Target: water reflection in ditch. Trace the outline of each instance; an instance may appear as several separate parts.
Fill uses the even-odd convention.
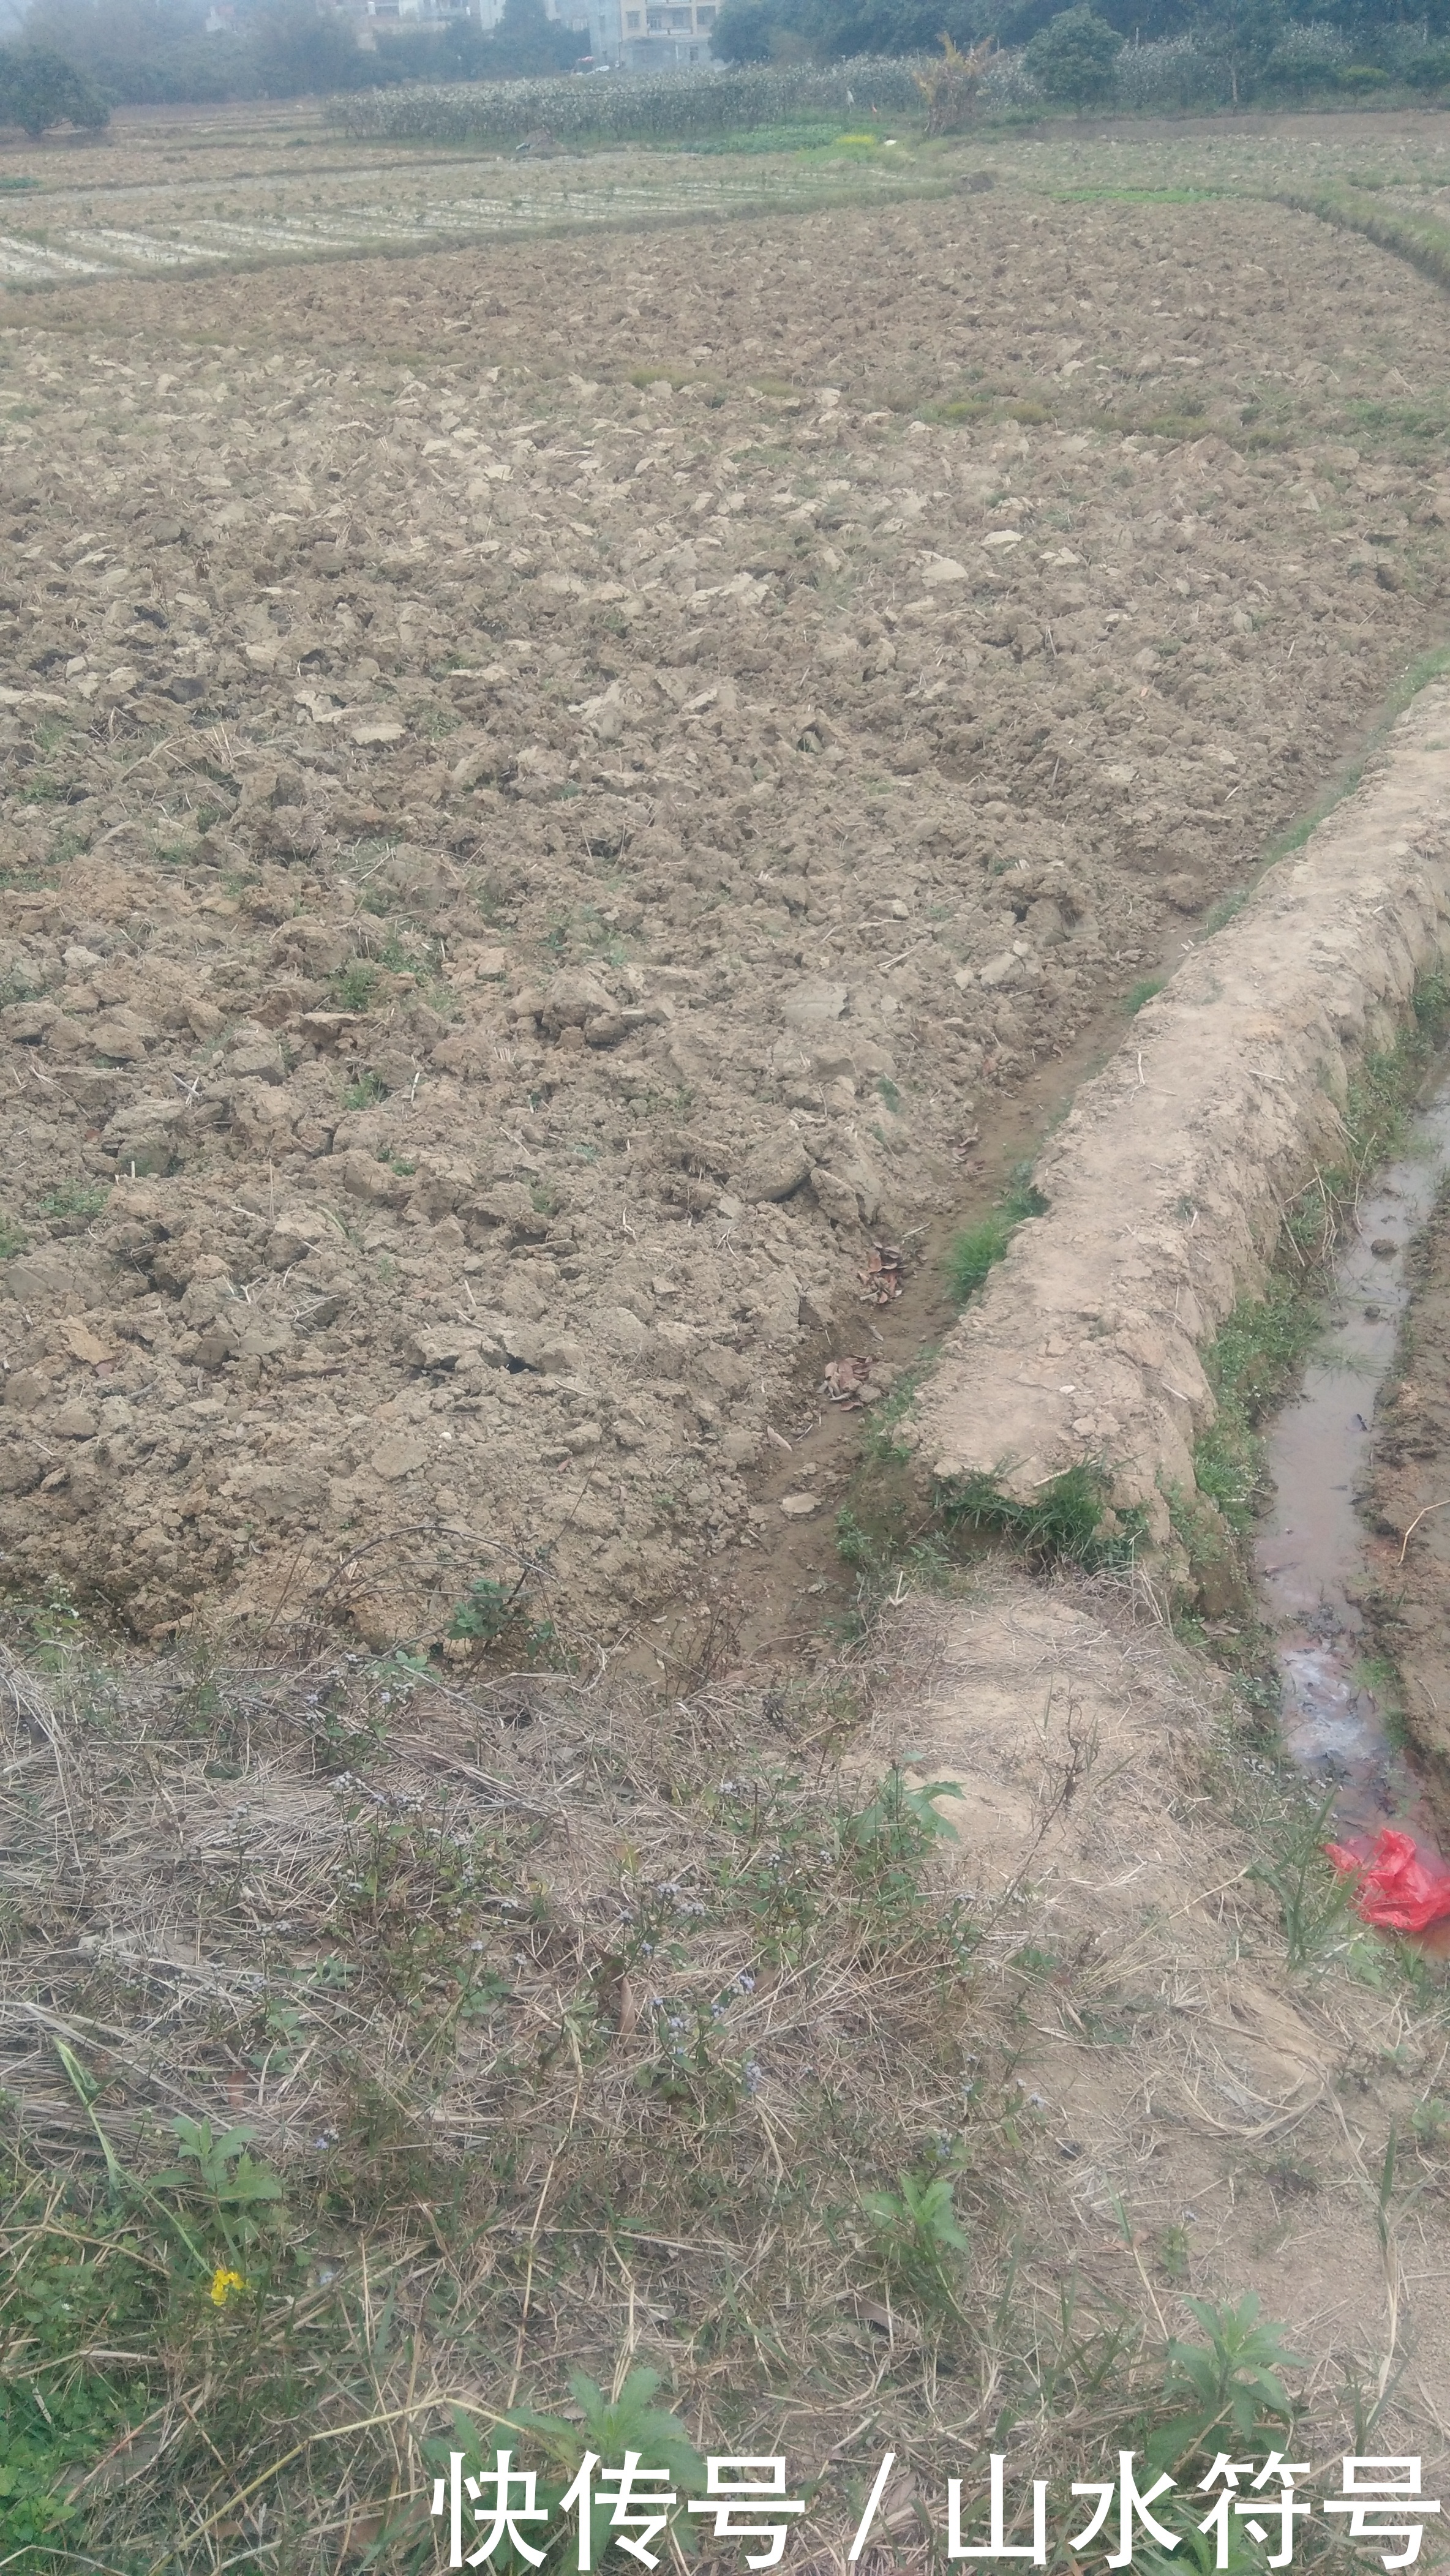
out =
[[[1255,1541],[1256,1570],[1282,1673],[1284,1738],[1293,1756],[1335,1801],[1337,1830],[1372,1835],[1390,1821],[1413,1833],[1426,1852],[1437,1847],[1417,1777],[1391,1739],[1366,1667],[1364,1618],[1351,1596],[1364,1568],[1365,1530],[1355,1504],[1368,1479],[1375,1400],[1395,1355],[1401,1320],[1409,1300],[1406,1248],[1427,1221],[1450,1168],[1450,1074],[1443,1071],[1412,1120],[1409,1148],[1356,1203],[1354,1226],[1336,1257],[1326,1332],[1305,1374],[1302,1391],[1280,1414],[1266,1445],[1276,1500]]]

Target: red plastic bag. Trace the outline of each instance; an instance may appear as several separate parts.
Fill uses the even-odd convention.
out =
[[[1354,1904],[1363,1921],[1380,1928],[1407,1933],[1423,1932],[1450,1918],[1450,1870],[1441,1860],[1424,1858],[1411,1835],[1386,1827],[1372,1845],[1362,1841],[1358,1847],[1326,1844],[1326,1855],[1338,1870],[1359,1877]]]

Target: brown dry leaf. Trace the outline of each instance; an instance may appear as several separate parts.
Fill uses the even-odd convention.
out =
[[[876,1306],[884,1306],[901,1295],[903,1287],[904,1257],[898,1247],[882,1244],[873,1244],[867,1265],[858,1274],[862,1284],[863,1295]]]
[[[830,1402],[848,1410],[861,1410],[860,1389],[871,1380],[871,1362],[853,1355],[829,1361],[824,1372],[823,1387]]]

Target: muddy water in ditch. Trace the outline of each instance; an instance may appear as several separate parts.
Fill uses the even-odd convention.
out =
[[[1425,1850],[1434,1849],[1434,1832],[1418,1779],[1389,1734],[1374,1683],[1365,1620],[1354,1598],[1365,1570],[1366,1529],[1356,1504],[1369,1482],[1375,1399],[1392,1364],[1409,1295],[1406,1254],[1450,1172],[1450,1067],[1441,1062],[1414,1115],[1407,1150],[1357,1202],[1354,1229],[1336,1261],[1325,1334],[1297,1398],[1283,1409],[1266,1446],[1277,1500],[1255,1543],[1256,1568],[1282,1675],[1284,1738],[1295,1759],[1334,1799],[1338,1830],[1373,1835],[1388,1821],[1412,1832]]]

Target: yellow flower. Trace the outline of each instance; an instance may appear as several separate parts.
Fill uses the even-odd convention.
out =
[[[224,2307],[232,2291],[243,2291],[247,2286],[245,2277],[235,2270],[219,2266],[214,2271],[210,2286],[210,2296],[214,2304],[220,2308]]]

